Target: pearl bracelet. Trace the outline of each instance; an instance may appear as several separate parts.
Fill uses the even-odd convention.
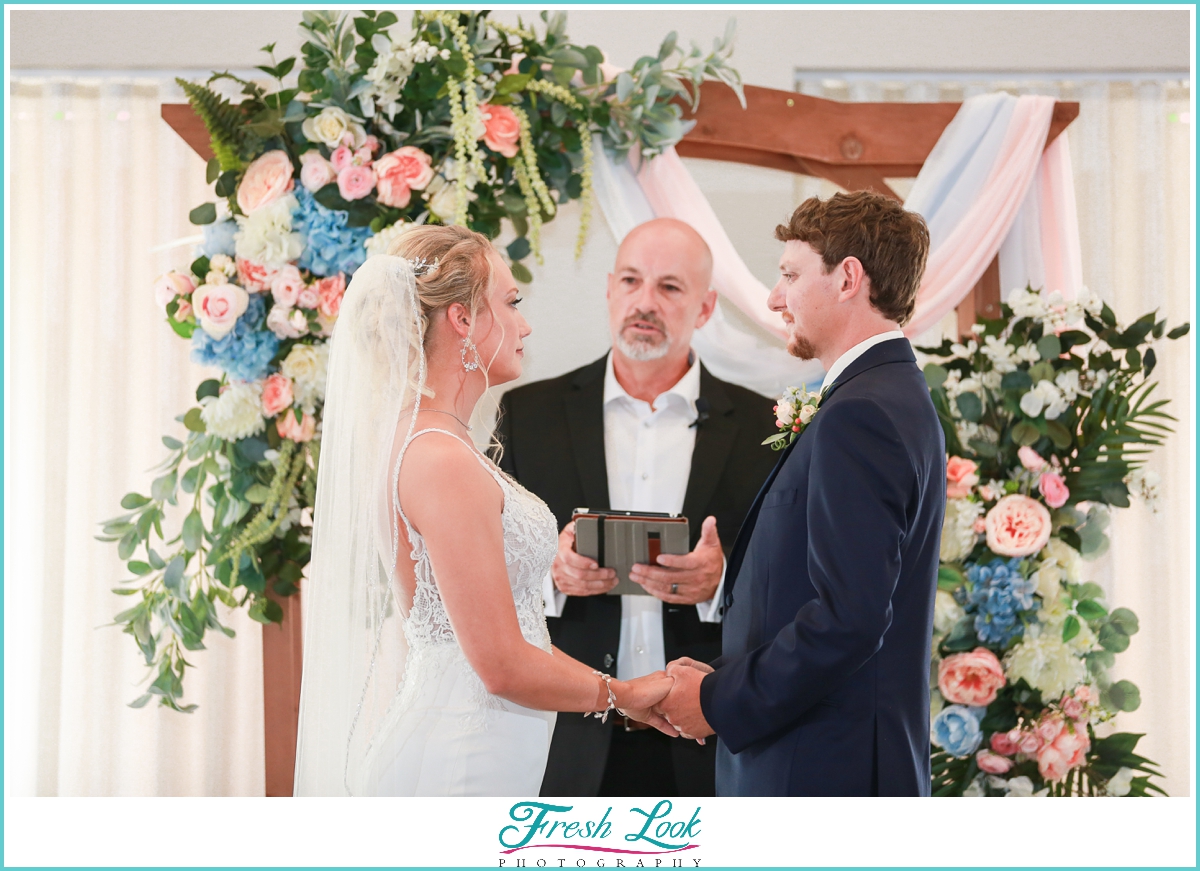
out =
[[[592,673],[600,677],[604,682],[607,689],[607,706],[603,712],[597,711],[584,713],[585,718],[589,716],[594,716],[602,721],[602,723],[606,723],[608,714],[615,710],[619,714],[626,716],[624,712],[616,706],[616,697],[611,685],[611,676],[594,669]]]

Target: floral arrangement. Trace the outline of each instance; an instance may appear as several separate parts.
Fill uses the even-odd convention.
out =
[[[1136,685],[1109,677],[1115,655],[1127,649],[1139,623],[1132,610],[1108,607],[1101,587],[1085,580],[1085,563],[1107,550],[1108,507],[1128,507],[1131,497],[1155,508],[1159,477],[1144,466],[1145,457],[1171,430],[1164,400],[1153,400],[1154,341],[1163,338],[1166,322],[1149,313],[1128,326],[1120,325],[1110,308],[1088,293],[1072,301],[1026,289],[1013,292],[998,319],[977,323],[969,340],[919,350],[933,359],[923,368],[948,444],[947,499],[935,609],[932,672],[933,787],[935,795],[1143,795],[1164,791],[1151,780],[1160,775],[1153,763],[1134,752],[1141,734],[1097,734],[1096,727],[1141,704]],[[1189,332],[1186,323],[1165,335],[1174,340]]]
[[[774,408],[778,433],[765,439],[762,443],[777,451],[782,450],[790,445],[810,423],[818,408],[821,398],[820,392],[811,392],[804,386],[786,388]]]
[[[514,238],[502,249],[518,281],[532,280],[524,258],[539,255],[539,228],[570,200],[582,200],[579,247],[584,240],[589,219],[593,136],[620,158],[635,149],[648,158],[678,142],[694,122],[683,121],[681,103],[695,107],[703,79],[724,80],[741,95],[740,78],[730,66],[733,24],[710,52],[681,50],[670,33],[656,56],[639,59],[630,70],[606,79],[601,50],[569,42],[564,13],[541,13],[542,32],[465,11],[416,11],[407,30],[392,12],[341,13],[305,11],[303,57],[274,60],[258,68],[277,83],[271,88],[221,72],[202,85],[178,80],[210,134],[213,157],[206,170],[217,199],[192,209],[191,221],[203,227],[204,243],[188,270],[167,273],[153,289],[173,331],[191,341],[193,360],[220,370],[196,389],[197,405],[177,418],[187,430],[186,440],[163,436],[169,452],[147,494],[129,493],[120,502],[126,513],[105,522],[99,539],[115,543],[132,576],[113,592],[136,600],[114,619],[133,637],[150,669],[149,686],[132,707],[152,701],[185,713],[196,707],[182,704],[185,652],[202,649],[206,629],[234,633],[219,620],[215,602],[248,609],[258,622],[279,622],[283,610],[272,597],[296,593],[308,561],[323,408],[327,346],[348,280],[362,263],[412,226],[428,222],[461,224],[495,238],[506,223]],[[164,533],[165,508],[182,500],[189,506],[180,531]],[[240,84],[244,99],[232,104],[209,86],[222,78]]]

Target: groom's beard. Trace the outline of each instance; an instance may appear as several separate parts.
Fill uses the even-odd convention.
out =
[[[801,335],[793,320],[789,324],[790,328],[787,344],[787,350],[789,354],[803,360],[817,359],[818,353],[812,342],[806,337]]]

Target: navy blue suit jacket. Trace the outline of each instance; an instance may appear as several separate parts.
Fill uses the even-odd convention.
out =
[[[722,655],[700,685],[701,708],[717,735],[717,795],[929,795],[929,670],[933,608],[945,498],[945,441],[922,374],[907,340],[893,339],[873,346],[847,367],[828,392],[809,426],[783,455],[755,501],[731,553],[728,569]]]

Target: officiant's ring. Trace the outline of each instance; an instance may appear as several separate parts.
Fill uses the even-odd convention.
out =
[[[678,583],[673,583],[670,588],[670,592],[672,595],[676,595],[678,590]]]

